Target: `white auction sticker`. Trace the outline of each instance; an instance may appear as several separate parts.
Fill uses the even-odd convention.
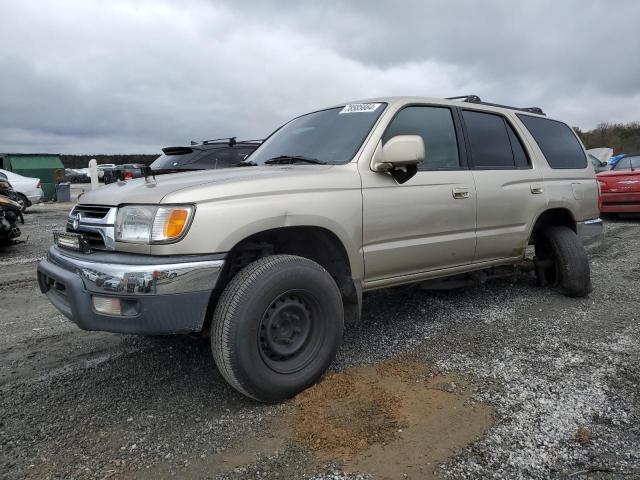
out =
[[[360,103],[356,104],[347,104],[338,114],[353,113],[368,113],[373,112],[382,104],[378,103]]]

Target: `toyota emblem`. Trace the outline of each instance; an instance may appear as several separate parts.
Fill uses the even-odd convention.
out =
[[[80,215],[81,214],[77,213],[72,216],[72,226],[73,230],[77,230],[79,228],[80,220]]]

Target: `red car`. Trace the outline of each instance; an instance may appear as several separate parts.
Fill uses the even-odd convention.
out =
[[[601,212],[610,212],[623,213],[636,212],[640,213],[640,153],[623,156],[611,170],[605,171],[597,174],[597,178],[601,191]]]

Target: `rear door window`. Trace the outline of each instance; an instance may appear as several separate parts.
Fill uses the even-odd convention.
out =
[[[518,162],[527,165],[526,155],[516,135],[512,132],[502,116],[489,113],[467,110],[463,110],[462,113],[471,152],[471,161],[475,169],[516,169],[516,156],[518,157]],[[514,146],[517,154],[514,156]]]
[[[561,122],[554,120],[522,114],[516,114],[523,123],[535,140],[546,159],[550,167],[554,169],[584,169],[587,165],[587,159],[583,149],[572,129],[565,124]]]

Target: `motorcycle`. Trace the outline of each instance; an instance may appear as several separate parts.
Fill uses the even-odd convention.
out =
[[[24,219],[21,211],[21,207],[17,201],[17,195],[9,183],[0,179],[0,246],[6,246],[15,244],[21,242],[14,240],[22,234],[18,225],[18,221],[24,225]]]

